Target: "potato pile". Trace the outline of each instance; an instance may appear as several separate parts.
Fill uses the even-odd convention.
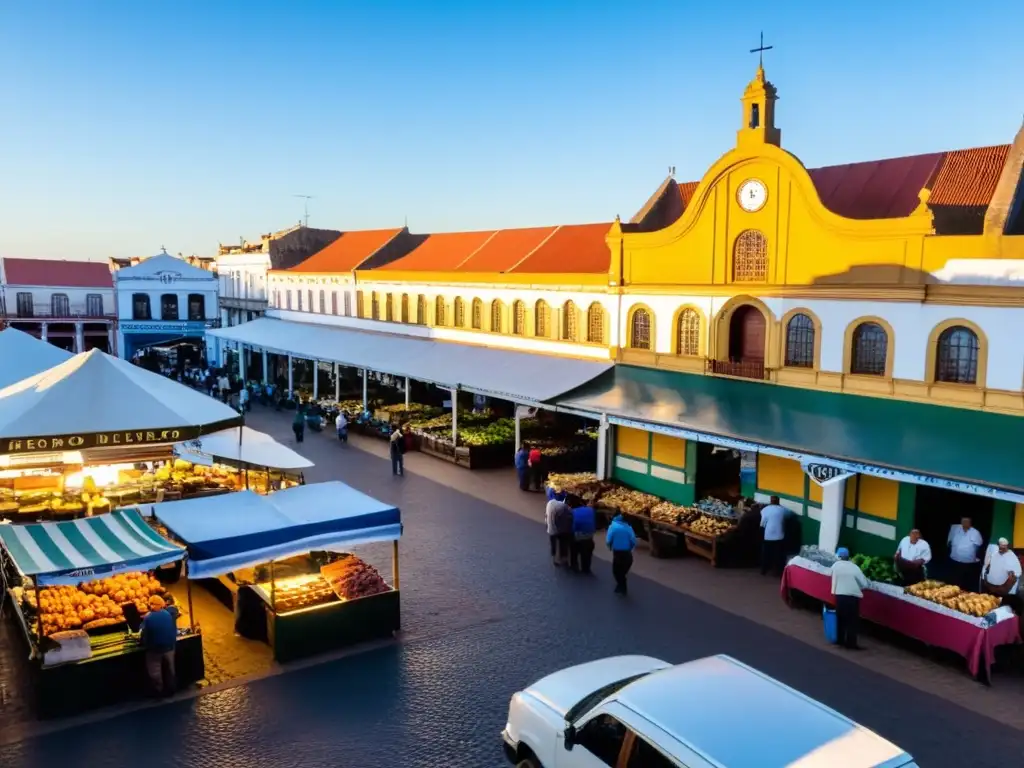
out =
[[[906,588],[907,593],[936,603],[965,614],[980,618],[993,611],[1000,606],[1001,600],[998,596],[961,591],[959,587],[934,580],[927,580]]]
[[[694,507],[689,507],[677,505],[667,501],[663,501],[652,508],[650,512],[652,520],[669,524],[688,527],[703,514]]]
[[[724,518],[707,515],[702,515],[691,523],[689,527],[693,532],[707,536],[716,537],[731,531],[735,526],[734,522]]]
[[[647,515],[652,508],[662,501],[658,497],[623,487],[617,487],[604,494],[600,500],[602,506],[627,514],[640,515]]]
[[[130,602],[134,603],[142,616],[149,612],[149,598],[153,595],[161,595],[166,591],[160,583],[144,573],[128,573],[101,580],[85,582],[77,586],[61,586],[42,589],[39,594],[39,610],[42,632],[45,637],[62,630],[77,629],[92,629],[116,624],[123,621],[123,605]]]

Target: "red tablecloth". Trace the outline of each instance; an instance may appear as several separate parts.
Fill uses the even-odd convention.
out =
[[[860,607],[860,615],[862,619],[884,626],[929,645],[954,651],[965,658],[972,675],[977,676],[980,669],[984,671],[986,680],[990,679],[990,669],[994,659],[994,650],[998,645],[1021,643],[1019,623],[1015,618],[1001,622],[989,627],[982,627],[874,590],[865,590]],[[824,602],[833,603],[830,576],[789,564],[785,569],[781,584],[781,595],[788,604],[791,590],[797,590]]]

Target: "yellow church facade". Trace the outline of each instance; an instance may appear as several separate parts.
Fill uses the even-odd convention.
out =
[[[885,553],[912,527],[932,524],[928,535],[940,535],[928,508],[943,507],[942,525],[963,511],[982,517],[986,536],[1007,535],[1024,548],[1024,480],[1014,469],[1024,428],[1024,129],[1004,145],[811,169],[783,147],[776,116],[777,91],[760,67],[741,97],[740,124],[731,148],[697,181],[683,184],[669,177],[630,221],[506,230],[418,235],[402,229],[349,233],[295,268],[269,274],[270,318],[549,355],[615,362],[610,380],[567,396],[565,405],[600,416],[608,428],[607,471],[633,486],[685,502],[702,495],[701,474],[730,449],[742,493],[762,499],[775,493],[807,522],[805,539],[815,541],[826,526],[863,552]],[[820,484],[822,465],[840,479]],[[965,490],[959,500],[935,494]]]

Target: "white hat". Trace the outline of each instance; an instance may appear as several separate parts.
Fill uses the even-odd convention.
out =
[[[997,543],[1001,546],[1009,546],[1009,541],[1005,538],[1000,538]]]

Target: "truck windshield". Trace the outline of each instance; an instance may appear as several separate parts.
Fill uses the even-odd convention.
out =
[[[633,682],[650,674],[645,672],[625,678],[602,687],[583,698],[567,711],[565,717],[566,723],[572,723],[595,706],[604,699]]]

